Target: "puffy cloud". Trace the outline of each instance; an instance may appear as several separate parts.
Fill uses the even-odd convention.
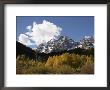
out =
[[[32,45],[32,44],[29,39],[29,37],[24,34],[20,34],[19,37],[19,42],[25,45]]]
[[[34,21],[32,26],[27,26],[26,29],[28,29],[28,33],[27,31],[24,35],[25,35],[24,37],[21,33],[19,37],[19,40],[23,42],[25,44],[30,44],[31,42],[29,41],[33,41],[37,46],[42,43],[45,43],[53,39],[55,39],[60,35],[62,28],[61,28],[50,22],[45,20],[42,20],[44,21],[40,24],[38,24],[35,22]],[[22,37],[24,38],[21,38],[21,36],[22,35]],[[27,42],[29,43],[26,43]]]

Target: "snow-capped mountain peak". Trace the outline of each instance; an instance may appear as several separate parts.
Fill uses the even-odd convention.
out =
[[[93,37],[89,36],[85,36],[80,42],[77,42],[73,40],[67,36],[61,36],[57,39],[51,40],[46,43],[43,43],[38,46],[37,49],[38,52],[43,53],[57,52],[65,50],[69,50],[77,48],[84,48],[85,49],[93,47],[94,40]]]

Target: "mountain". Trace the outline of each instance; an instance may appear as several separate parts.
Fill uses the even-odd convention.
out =
[[[76,42],[68,37],[66,36],[62,36],[60,37],[56,40],[51,40],[46,43],[44,43],[40,44],[37,48],[37,51],[43,53],[41,52],[48,53],[53,52],[57,52],[65,50],[67,50],[75,48],[76,44]]]
[[[94,45],[94,40],[92,36],[86,36],[81,40],[78,42],[77,42],[66,36],[61,36],[56,40],[51,40],[46,43],[43,43],[38,46],[36,50],[38,53],[45,53],[58,52],[66,50],[68,50],[66,51],[71,50],[77,48],[87,49],[95,47],[94,46],[93,43]]]
[[[79,47],[85,49],[94,48],[94,40],[93,36],[85,36],[81,41],[80,39],[80,43]]]
[[[19,55],[24,55],[29,58],[34,59],[36,59],[36,52],[30,48],[25,46],[26,45],[21,44],[20,42],[16,41],[16,57]]]

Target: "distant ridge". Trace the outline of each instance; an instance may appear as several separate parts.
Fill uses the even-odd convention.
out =
[[[46,43],[43,43],[39,45],[36,49],[36,51],[38,51],[40,53],[45,53],[56,52],[60,52],[66,50],[68,50],[66,51],[71,50],[76,48],[80,48],[85,49],[94,48],[94,38],[91,36],[86,36],[78,42],[75,41],[67,36],[61,36],[56,40],[51,40]]]

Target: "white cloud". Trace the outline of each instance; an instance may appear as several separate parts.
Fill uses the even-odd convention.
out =
[[[19,37],[19,42],[25,45],[32,45],[32,44],[29,39],[29,37],[24,34],[20,34]]]
[[[26,28],[27,30],[31,30],[32,26],[27,26]]]
[[[59,27],[52,23],[45,20],[42,20],[44,21],[40,24],[38,24],[35,22],[34,21],[32,26],[27,26],[26,29],[30,30],[24,34],[20,34],[19,39],[19,41],[23,42],[23,44],[27,45],[31,44],[30,40],[31,41],[35,42],[36,45],[38,45],[42,43],[50,41],[52,39],[54,39],[60,35],[62,28]]]

